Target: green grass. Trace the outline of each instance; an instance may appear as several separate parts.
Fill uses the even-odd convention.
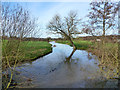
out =
[[[93,43],[89,41],[85,41],[80,39],[76,40],[73,40],[74,43],[77,48],[77,49],[86,50],[90,47],[89,46],[93,45]],[[70,42],[67,40],[57,40],[56,42],[58,43],[67,44],[71,46],[72,46]]]
[[[77,48],[77,49],[84,50],[88,50],[89,49],[94,50],[99,43],[97,42],[93,42],[86,40],[78,39],[74,39],[73,41],[75,45]],[[111,48],[116,47],[119,45],[116,43],[105,43],[104,47],[107,49],[108,48],[109,49],[113,49]],[[67,40],[58,40],[55,42],[65,44],[72,46],[70,42]],[[99,47],[100,47],[100,46],[99,45]]]
[[[86,50],[90,47],[89,46],[93,45],[93,43],[89,41],[76,40],[75,39],[74,43],[77,48],[77,49]]]
[[[19,50],[18,61],[19,63],[29,61],[35,60],[37,58],[45,55],[51,52],[52,50],[51,44],[47,43],[49,42],[43,41],[23,41],[20,43]],[[17,46],[18,41],[16,40],[8,42],[8,40],[4,40],[3,42],[2,49],[3,63],[3,64],[7,62],[6,61],[5,59],[4,61],[5,57],[6,54],[7,58],[9,58],[9,60],[10,64],[14,64],[14,58],[16,53],[16,48],[18,45]],[[4,52],[5,50],[6,52],[6,53]],[[15,53],[13,53],[14,51]]]
[[[23,46],[22,44],[20,48],[23,49],[24,49],[24,53],[25,55],[24,60],[28,60],[38,58],[36,57],[42,56],[52,51],[51,44],[47,43],[49,42],[41,41],[30,41],[26,42],[26,40],[23,44],[22,42]],[[24,45],[25,44],[27,45]]]

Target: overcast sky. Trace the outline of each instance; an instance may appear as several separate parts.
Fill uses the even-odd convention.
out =
[[[78,12],[79,18],[83,19],[83,17],[85,21],[85,17],[88,13],[89,6],[89,2],[10,2],[10,4],[14,5],[18,3],[25,8],[29,10],[31,15],[34,17],[38,17],[40,19],[38,19],[40,27],[41,27],[42,35],[41,37],[57,37],[57,36],[47,33],[46,26],[48,23],[52,18],[55,14],[59,14],[63,17],[67,15],[70,10],[74,10]],[[85,36],[83,35],[85,34],[81,35],[81,36]],[[82,0],[80,0],[82,1],[84,0]],[[85,0],[86,1],[88,0]]]

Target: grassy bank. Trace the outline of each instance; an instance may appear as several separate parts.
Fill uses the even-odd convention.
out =
[[[92,53],[94,55],[96,55],[99,61],[99,66],[103,73],[103,70],[107,78],[110,78],[117,77],[119,69],[118,68],[118,64],[119,60],[118,59],[118,43],[104,43],[104,45],[100,42],[91,42],[86,40],[86,41],[84,40],[78,39],[73,41],[75,45],[77,48],[77,49],[84,50],[85,50]],[[59,43],[71,45],[69,41],[65,40],[65,41],[58,40],[55,42]]]
[[[43,41],[22,41],[19,46],[19,51],[17,59],[18,59],[17,61],[18,63],[22,63],[27,61],[31,61],[36,59],[49,53],[53,51],[52,50],[51,44],[47,43],[49,42]],[[2,54],[3,58],[3,66],[7,65],[6,64],[6,59],[8,58],[10,64],[14,64],[16,53],[12,53],[15,52],[16,52],[17,42],[15,41],[12,42],[11,40],[10,43],[6,40],[3,41],[2,50],[3,48],[2,52],[3,56]],[[4,52],[5,51],[7,52]]]
[[[2,88],[6,88],[10,83],[10,87],[15,86],[16,86],[17,83],[13,80],[14,70],[16,69],[14,69],[15,67],[20,65],[26,62],[30,62],[37,59],[38,58],[43,56],[53,51],[52,50],[51,44],[47,43],[49,42],[43,41],[21,41],[10,39],[12,40],[3,40],[2,43],[2,70],[5,71],[9,66],[10,70],[10,73],[7,72],[3,74],[2,75],[3,82],[2,83]]]
[[[21,44],[24,44],[20,46],[22,47],[19,48],[24,49],[24,60],[29,60],[36,59],[38,57],[45,55],[50,52],[52,51],[51,43],[50,45],[48,42],[42,41],[27,41],[29,42],[23,41],[25,42]],[[26,46],[23,45],[26,44]]]
[[[95,43],[93,43],[89,41],[81,40],[82,39],[78,40],[75,40],[73,41],[75,45],[77,48],[78,49],[85,50],[89,49],[90,46],[94,44]],[[71,46],[72,46],[70,42],[67,40],[57,40],[56,42],[58,43],[67,44]]]

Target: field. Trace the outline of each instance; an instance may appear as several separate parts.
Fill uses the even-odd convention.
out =
[[[75,45],[77,48],[77,49],[86,50],[90,47],[89,46],[93,45],[95,43],[89,42],[91,41],[87,41],[80,39],[79,40],[75,40],[73,41]],[[65,40],[57,40],[56,42],[58,43],[67,44],[71,46],[71,43],[69,41]]]
[[[52,48],[51,49],[51,44],[47,43],[49,42],[41,41],[27,41],[29,42],[24,42],[24,44],[28,44],[26,46],[22,45],[21,44],[21,49],[24,49],[26,51],[24,52],[25,54],[24,60],[29,60],[34,59],[40,56],[42,56],[50,52],[51,52]]]
[[[47,43],[49,42],[43,41],[22,41],[19,46],[19,54],[17,58],[18,63],[26,62],[27,61],[31,61],[36,59],[49,53],[53,51],[52,50],[51,44]],[[12,42],[11,40],[10,42],[6,40],[4,40],[2,44],[4,45],[2,45],[3,47],[2,46],[3,51],[2,49],[3,67],[5,63],[7,58],[8,58],[8,59],[10,63],[10,64],[14,64],[14,57],[17,55],[13,55],[17,53],[13,53],[13,51],[16,52],[17,48],[15,48],[19,45],[15,45],[19,42],[15,41]]]

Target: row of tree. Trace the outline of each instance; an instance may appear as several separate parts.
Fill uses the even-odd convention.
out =
[[[78,13],[74,11],[70,11],[67,17],[61,18],[60,15],[55,15],[51,21],[49,23],[47,27],[47,28],[55,34],[57,33],[70,40],[71,43],[73,43],[71,40],[74,35],[84,33],[90,34],[94,36],[100,34],[101,32],[103,36],[105,36],[105,32],[109,29],[113,30],[116,25],[116,16],[118,9],[118,3],[116,2],[112,2],[109,0],[101,0],[101,2],[99,1],[91,2],[90,4],[90,8],[88,16],[87,14],[88,21],[82,22],[81,23],[81,19],[78,17]],[[37,19],[34,19],[36,18],[30,16],[30,12],[29,11],[25,9],[21,6],[17,4],[16,6],[12,6],[8,3],[2,5],[2,36],[5,37],[3,36],[13,37],[17,37],[21,38],[33,35],[38,31]],[[78,30],[80,29],[80,25],[82,25],[82,30]]]
[[[109,30],[113,30],[113,29],[117,30],[118,29],[114,27],[118,26],[116,24],[116,16],[118,9],[118,3],[116,2],[112,2],[109,0],[102,0],[100,1],[91,2],[90,4],[90,8],[88,16],[87,14],[88,21],[87,21],[83,23],[82,23],[80,18],[78,18],[78,16],[77,12],[73,11],[70,11],[67,17],[61,18],[60,15],[55,15],[51,21],[49,23],[47,27],[49,30],[53,32],[61,35],[66,38],[70,41],[74,48],[75,50],[76,48],[72,40],[73,36],[73,35],[77,34],[81,34],[84,33],[89,34],[94,36],[99,35],[102,33],[102,37],[103,37],[102,41],[104,42],[104,38],[106,34],[106,32],[109,28]],[[81,26],[83,26],[82,30],[79,30],[81,24]]]

